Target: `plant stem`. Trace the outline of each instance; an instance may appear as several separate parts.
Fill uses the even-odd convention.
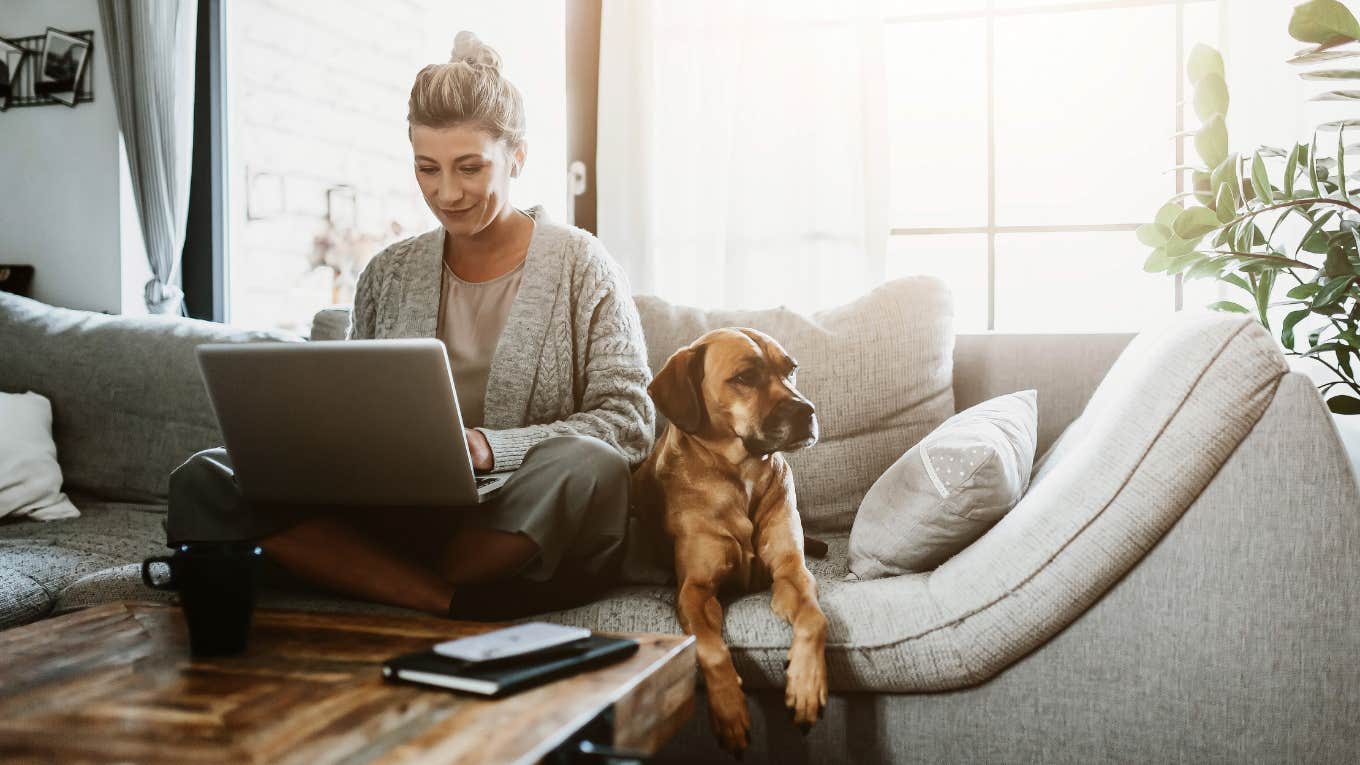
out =
[[[1226,223],[1222,224],[1219,228],[1227,227],[1267,211],[1293,206],[1307,204],[1330,204],[1340,206],[1360,214],[1360,208],[1350,202],[1323,197],[1297,199],[1266,206],[1246,213]]]

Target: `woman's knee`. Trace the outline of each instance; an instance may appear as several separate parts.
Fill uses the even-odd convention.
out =
[[[568,435],[546,439],[533,447],[540,455],[563,467],[574,477],[592,479],[598,483],[626,486],[630,475],[630,467],[627,461],[617,449],[601,439],[592,436]]]
[[[224,447],[217,447],[197,452],[171,472],[169,479],[169,494],[170,504],[174,505],[178,499],[201,496],[205,487],[215,487],[223,483],[232,483],[234,475]]]

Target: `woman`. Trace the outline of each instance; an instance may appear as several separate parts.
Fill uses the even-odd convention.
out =
[[[646,391],[650,377],[640,323],[622,272],[600,243],[586,232],[550,221],[538,207],[522,212],[509,202],[509,183],[525,162],[524,110],[518,90],[500,74],[500,56],[469,32],[459,32],[450,62],[422,68],[411,91],[408,118],[416,181],[440,227],[392,246],[375,256],[358,279],[348,338],[439,337],[447,349],[475,469],[516,470],[494,501],[471,512],[445,508],[384,514],[298,507],[255,507],[242,499],[224,448],[197,453],[171,475],[167,540],[172,547],[180,542],[261,539],[267,555],[296,576],[350,596],[455,616],[506,616],[500,604],[521,612],[560,606],[588,597],[616,572],[626,526],[630,467],[642,462],[652,445],[655,411]]]

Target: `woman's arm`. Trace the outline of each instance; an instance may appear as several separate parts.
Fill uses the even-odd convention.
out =
[[[360,274],[356,282],[354,301],[346,334],[346,340],[361,339],[374,339],[377,305],[380,290],[375,283],[376,279],[378,257],[374,256]]]
[[[577,321],[588,320],[584,388],[580,410],[557,422],[502,430],[477,429],[485,435],[493,453],[495,470],[517,469],[528,449],[540,441],[556,435],[585,435],[597,437],[611,444],[633,465],[640,464],[650,452],[654,441],[655,409],[646,389],[651,379],[640,318],[630,296],[625,277],[613,261],[601,253],[591,265],[592,274],[586,280],[582,304],[593,308],[577,315]]]

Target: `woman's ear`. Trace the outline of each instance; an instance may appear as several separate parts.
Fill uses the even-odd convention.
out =
[[[511,176],[516,177],[519,175],[527,156],[527,140],[521,140],[511,153],[512,162],[511,167]]]
[[[648,386],[648,393],[661,413],[676,427],[686,433],[695,433],[704,421],[706,414],[701,389],[704,367],[704,346],[695,347],[689,346],[675,352]]]

